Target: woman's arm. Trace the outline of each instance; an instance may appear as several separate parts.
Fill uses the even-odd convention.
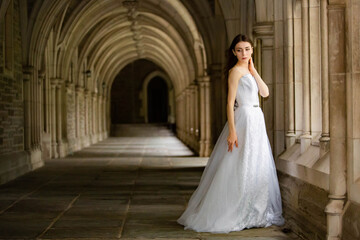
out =
[[[229,135],[227,139],[228,143],[228,151],[232,151],[234,143],[238,148],[238,144],[236,132],[234,120],[234,104],[236,95],[236,91],[238,86],[238,82],[240,78],[241,74],[240,72],[235,69],[234,69],[229,73],[228,82],[228,89],[227,110],[227,114],[229,130]]]
[[[259,92],[262,97],[266,97],[269,96],[269,91],[268,87],[262,79],[256,70],[253,63],[252,58],[250,58],[249,69],[250,73],[252,74],[256,81],[259,89]]]

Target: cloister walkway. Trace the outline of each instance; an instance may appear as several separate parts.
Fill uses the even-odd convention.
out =
[[[184,229],[181,225],[177,224],[176,220],[184,210],[191,193],[195,190],[208,159],[195,157],[187,147],[167,130],[162,129],[160,135],[143,137],[135,136],[110,137],[106,140],[77,152],[65,158],[48,160],[43,167],[20,177],[0,187],[0,239],[7,239],[154,239],[254,239],[258,240],[291,239],[298,239],[291,233],[284,234],[281,228],[273,226],[265,229],[252,229],[224,234],[199,233]]]

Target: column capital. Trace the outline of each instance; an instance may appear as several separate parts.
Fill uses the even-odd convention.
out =
[[[32,66],[27,65],[29,66],[23,66],[23,73],[26,74],[33,74],[34,70],[34,67]]]
[[[68,81],[65,83],[66,91],[67,93],[71,93],[73,89],[74,84]]]
[[[81,85],[76,85],[75,88],[75,92],[79,94],[83,93],[84,91],[84,87],[80,86]]]
[[[84,88],[84,92],[85,96],[91,96],[91,91],[90,90],[86,88],[85,90]]]
[[[30,66],[23,66],[23,81],[29,81],[34,72],[34,67]]]
[[[261,22],[263,23],[259,23],[254,26],[253,27],[253,31],[256,36],[260,38],[267,37],[273,37],[274,33],[274,26],[272,22]]]
[[[66,88],[72,89],[74,86],[74,84],[68,81],[65,83]]]
[[[331,5],[343,5],[343,7],[345,7],[346,1],[344,0],[328,0],[328,4]]]
[[[56,87],[58,85],[59,79],[57,78],[51,78],[50,81],[50,83],[52,87]]]
[[[45,77],[45,71],[43,70],[39,71],[38,72],[38,78],[40,79],[44,79]]]
[[[199,84],[210,82],[210,76],[206,75],[204,76],[199,76],[197,79],[198,83],[201,83]]]
[[[62,83],[61,79],[59,80],[58,81],[56,87],[57,89],[61,89]]]

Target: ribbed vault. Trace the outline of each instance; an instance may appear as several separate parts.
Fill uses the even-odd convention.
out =
[[[93,92],[102,92],[101,86],[105,86],[105,91],[109,91],[116,74],[129,63],[137,59],[143,58],[154,62],[165,70],[173,82],[176,94],[180,93],[188,84],[198,77],[206,74],[207,63],[203,40],[192,17],[182,3],[178,0],[154,0],[138,1],[96,0],[80,1],[71,0],[67,1],[46,2],[40,7],[38,13],[43,18],[37,18],[43,27],[33,32],[33,41],[30,45],[30,61],[34,61],[34,65],[42,66],[43,55],[35,54],[43,51],[49,43],[43,40],[49,40],[41,37],[49,34],[37,35],[45,31],[54,32],[54,44],[53,48],[54,56],[53,64],[54,68],[53,77],[67,81],[73,64],[78,66],[77,75],[74,79],[74,85],[84,86]],[[91,70],[91,78],[85,83],[82,73]],[[45,11],[49,15],[44,15]]]

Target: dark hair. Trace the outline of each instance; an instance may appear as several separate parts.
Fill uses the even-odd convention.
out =
[[[229,71],[237,62],[238,61],[237,57],[233,54],[232,50],[236,50],[235,49],[236,44],[243,41],[244,42],[249,42],[252,47],[253,45],[252,41],[245,35],[239,34],[233,39],[233,40],[229,48],[226,52],[226,58],[227,60],[224,71],[225,78],[227,81]]]

